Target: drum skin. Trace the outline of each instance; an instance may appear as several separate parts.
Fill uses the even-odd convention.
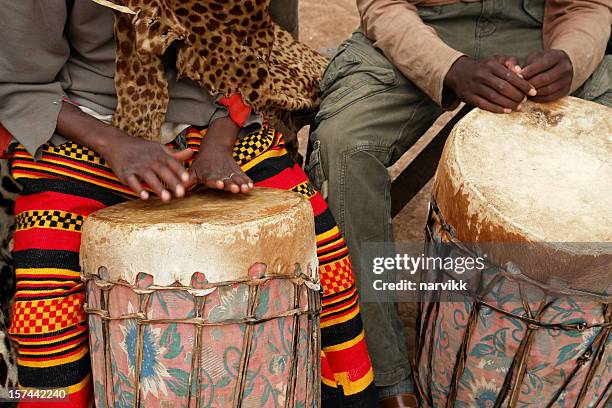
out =
[[[266,264],[268,274],[291,274],[297,264],[315,274],[317,269],[314,221],[308,202],[295,193],[257,187],[250,195],[236,195],[223,192],[205,191],[194,193],[183,199],[165,203],[158,200],[129,202],[106,208],[93,214],[82,228],[81,264],[84,270],[92,272],[104,265],[111,279],[133,282],[140,271],[153,275],[157,285],[168,285],[178,282],[188,285],[194,272],[204,273],[209,282],[221,282],[244,278],[249,267],[256,261]]]
[[[317,407],[320,400],[319,288],[317,276],[316,249],[312,211],[307,201],[294,193],[269,189],[256,189],[247,196],[216,192],[193,192],[184,199],[165,204],[158,201],[125,203],[92,214],[85,223],[82,250],[83,279],[85,283],[95,401],[97,407]],[[258,261],[269,266],[265,274],[249,272],[249,267]]]
[[[607,282],[612,285],[612,155],[612,108],[568,96],[556,103],[544,104],[526,103],[523,111],[505,115],[495,114],[476,109],[468,114],[453,130],[447,142],[435,177],[433,197],[445,219],[456,231],[458,239],[465,243],[530,243],[529,254],[504,253],[504,245],[495,245],[489,254],[500,266],[509,261],[516,263],[523,273],[543,283],[551,277],[563,281],[570,287],[591,290],[593,282]]]
[[[416,379],[421,407],[604,407],[612,392],[612,211],[612,110],[599,105],[569,97],[552,104],[527,103],[523,112],[501,116],[475,109],[457,125],[446,144],[435,178],[432,204],[427,229],[431,241],[444,243],[453,248],[458,244],[469,244],[486,252],[492,267],[479,276],[480,287],[459,301],[455,296],[451,302],[445,293],[425,294],[418,318],[417,337]],[[437,279],[437,271],[428,271],[429,279]]]

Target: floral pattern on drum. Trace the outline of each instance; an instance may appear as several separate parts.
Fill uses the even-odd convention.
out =
[[[318,370],[319,358],[315,316],[306,313],[316,307],[311,303],[317,291],[295,283],[290,279],[268,279],[256,286],[242,283],[219,286],[197,300],[191,292],[181,289],[145,290],[152,282],[138,288],[147,294],[142,294],[127,285],[115,285],[104,294],[93,279],[87,281],[88,309],[108,310],[110,319],[104,319],[94,312],[89,314],[92,365],[95,381],[94,388],[97,407],[133,408],[138,394],[141,407],[168,407],[185,408],[196,405],[196,399],[202,408],[232,407],[235,398],[240,398],[244,407],[285,407],[285,398],[292,398],[289,407],[318,407]],[[199,336],[195,324],[185,323],[198,316],[202,317]],[[200,354],[194,353],[196,341],[200,344]],[[300,312],[298,316],[291,312],[296,305]],[[255,299],[251,311],[249,301]],[[251,316],[252,323],[245,323]]]
[[[577,406],[589,408],[603,408],[612,393],[612,305],[596,301],[590,294],[572,296],[556,295],[528,282],[500,275],[500,268],[492,266],[482,273],[482,290],[479,302],[467,295],[459,302],[456,293],[451,302],[443,293],[426,295],[420,318],[416,375],[423,407],[487,408],[495,406],[538,407],[553,407],[568,408]],[[442,243],[446,232],[440,225],[434,223],[432,238]],[[435,281],[434,276],[440,271],[428,271],[428,281]],[[533,320],[527,320],[529,310]],[[510,405],[511,395],[515,398]]]

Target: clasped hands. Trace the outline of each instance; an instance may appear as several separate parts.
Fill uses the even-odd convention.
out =
[[[444,80],[445,92],[443,99],[443,104],[447,104],[449,99],[454,101],[458,99],[464,102],[494,113],[508,113],[521,110],[524,102],[528,99],[538,102],[551,102],[569,94],[573,76],[573,67],[571,61],[565,52],[555,49],[532,52],[528,57],[523,67],[519,66],[517,57],[498,56],[477,60],[464,56],[458,59],[451,67]]]

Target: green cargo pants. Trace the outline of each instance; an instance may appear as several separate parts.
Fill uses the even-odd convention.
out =
[[[311,138],[314,150],[307,168],[313,181],[328,194],[328,203],[347,240],[358,280],[368,271],[360,264],[363,242],[377,242],[394,240],[390,212],[390,180],[387,170],[433,123],[442,112],[441,108],[400,73],[363,34],[357,32],[339,47],[324,76],[322,83],[323,100]],[[422,8],[418,11],[425,23],[434,27],[443,41],[466,54],[476,58],[498,55],[517,56],[522,62],[531,51],[542,49],[542,26],[544,0],[488,0],[480,3],[459,3],[451,5]],[[382,301],[378,303],[363,303],[361,308],[369,350],[372,356],[376,385],[381,386],[394,385],[409,376],[410,370],[402,327],[394,304]],[[612,106],[612,58],[607,56],[593,75],[574,95]]]

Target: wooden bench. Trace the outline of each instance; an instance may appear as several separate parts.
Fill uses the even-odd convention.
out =
[[[391,212],[391,216],[395,217],[418,193],[432,178],[434,175],[446,141],[451,131],[458,121],[474,108],[465,104],[453,117],[436,135],[429,143],[409,164],[393,182],[391,188],[391,197],[392,203]]]

